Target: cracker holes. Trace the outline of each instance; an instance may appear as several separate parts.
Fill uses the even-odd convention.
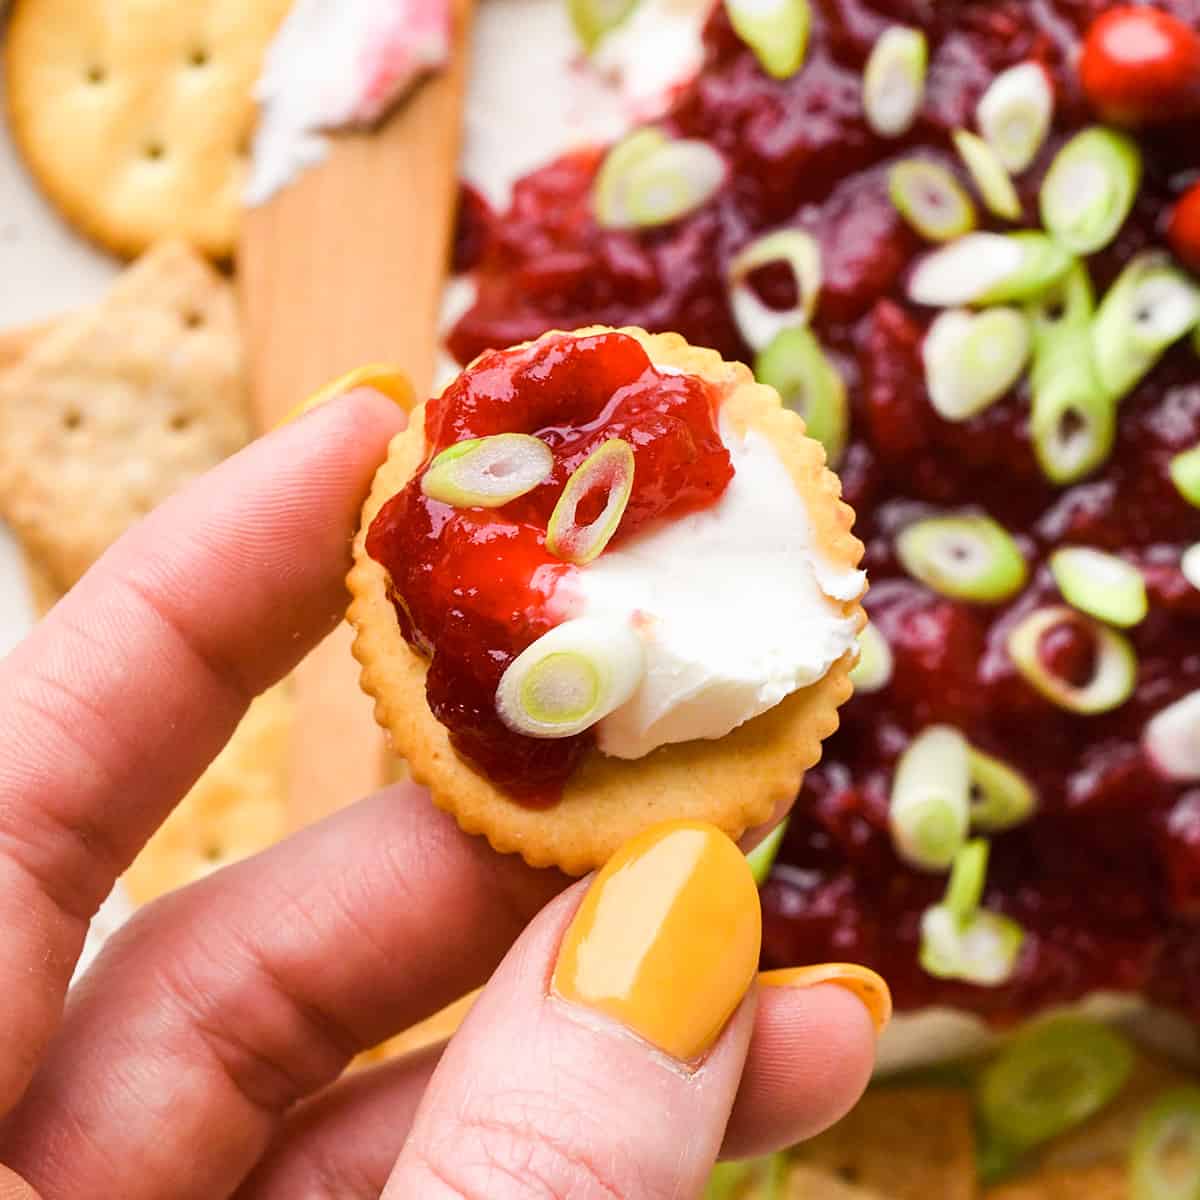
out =
[[[183,324],[187,330],[196,330],[203,327],[205,323],[205,316],[203,312],[197,309],[188,309],[182,315]]]
[[[161,141],[153,140],[145,144],[143,155],[148,161],[157,162],[162,160],[167,152],[165,146]]]
[[[79,430],[83,424],[83,417],[81,412],[76,409],[69,409],[64,412],[62,419],[62,424],[64,429],[69,432],[74,432]]]
[[[102,64],[95,63],[87,68],[85,75],[86,82],[91,86],[98,86],[102,85],[107,81],[108,75],[106,68]]]
[[[224,857],[224,851],[222,845],[215,843],[211,843],[204,848],[203,856],[208,863],[214,864],[220,862]]]
[[[207,48],[202,45],[193,49],[189,55],[187,61],[190,68],[197,69],[202,69],[208,66],[211,61],[211,55]]]
[[[179,433],[185,432],[192,426],[192,418],[190,414],[186,413],[176,413],[169,419],[169,428],[172,432]]]

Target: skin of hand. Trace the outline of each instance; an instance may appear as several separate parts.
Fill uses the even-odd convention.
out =
[[[116,879],[230,735],[253,696],[275,682],[342,619],[351,538],[372,476],[405,414],[379,391],[361,388],[325,400],[183,490],[119,541],[0,667],[0,1163],[0,1200],[62,1200],[111,1195],[133,1200],[456,1197],[496,1200],[697,1197],[716,1156],[760,1154],[812,1135],[849,1109],[867,1083],[887,989],[869,973],[838,967],[762,981],[755,975],[762,919],[742,854],[711,826],[668,826],[634,839],[598,877],[575,882],[497,854],[462,832],[413,785],[393,786],[248,859],[141,909],[66,995],[89,922]],[[350,1058],[486,982],[462,1030],[449,1042],[341,1079]]]

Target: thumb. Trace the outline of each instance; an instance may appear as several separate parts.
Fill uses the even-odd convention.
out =
[[[714,826],[677,821],[647,832],[628,843],[589,884],[581,883],[553,901],[528,928],[492,978],[432,1078],[382,1200],[414,1196],[518,1200],[570,1196],[574,1200],[657,1199],[698,1196],[718,1153],[744,1065],[754,1018],[754,1002],[743,1003],[755,979],[761,932],[758,897],[749,867],[737,847]]]
[[[40,1200],[39,1195],[26,1182],[5,1166],[0,1165],[0,1200]]]

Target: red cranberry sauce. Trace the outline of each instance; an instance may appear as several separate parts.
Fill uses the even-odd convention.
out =
[[[505,217],[488,220],[477,271],[479,300],[454,329],[450,346],[465,361],[482,349],[593,321],[672,330],[749,362],[725,298],[725,265],[753,237],[781,226],[803,226],[821,241],[825,274],[813,327],[842,370],[852,397],[851,441],[840,471],[873,583],[867,607],[895,653],[895,676],[883,692],[855,697],[802,790],[775,873],[764,891],[764,959],[769,966],[852,958],[884,972],[902,1009],[948,1001],[1004,1021],[1100,987],[1139,990],[1200,1017],[1200,794],[1158,777],[1139,748],[1143,723],[1166,704],[1200,686],[1200,595],[1179,572],[1180,549],[1200,539],[1200,511],[1187,505],[1166,476],[1169,458],[1200,441],[1200,360],[1188,344],[1177,346],[1121,406],[1117,445],[1108,463],[1079,484],[1055,488],[1041,473],[1029,442],[1027,384],[964,424],[943,422],[928,401],[918,348],[932,315],[907,303],[903,277],[922,245],[887,200],[887,167],[914,150],[937,157],[971,187],[949,143],[951,129],[972,126],[975,103],[996,72],[1029,58],[1044,64],[1055,86],[1056,127],[1035,164],[1017,179],[1027,228],[1038,226],[1037,189],[1054,152],[1072,131],[1092,122],[1074,68],[1083,32],[1108,5],[1093,0],[817,0],[806,66],[787,81],[766,77],[717,4],[707,27],[705,66],[674,99],[663,127],[716,145],[732,167],[727,184],[704,208],[667,227],[636,233],[601,230],[592,218],[587,197],[602,151],[571,154],[521,180]],[[942,894],[946,878],[906,868],[893,852],[886,816],[893,764],[915,733],[936,720],[954,723],[975,744],[1021,768],[1040,788],[1041,812],[1025,826],[994,838],[985,904],[1018,918],[1029,933],[1014,978],[1001,988],[934,980],[917,963],[919,915]],[[1045,563],[1051,549],[1066,542],[1118,551],[1144,569],[1151,614],[1128,634],[1140,660],[1136,692],[1112,714],[1084,717],[1056,708],[1019,676],[1004,647],[1008,631],[1035,607],[1062,602]],[[998,609],[947,599],[906,577],[895,556],[892,536],[916,512],[980,506],[1014,533],[1031,563],[1030,585]],[[1141,133],[1146,173],[1134,211],[1113,243],[1087,263],[1099,291],[1141,247],[1160,243],[1172,204],[1198,176],[1200,144],[1193,127],[1167,126]],[[924,27],[931,43],[928,82],[920,120],[903,140],[881,141],[865,125],[860,72],[880,31],[895,22]],[[1091,652],[1060,637],[1048,650],[1082,672]],[[1200,29],[1200,0],[1170,0],[1160,5]],[[786,306],[775,271],[758,282],[765,302]]]
[[[651,521],[708,506],[721,496],[734,471],[716,428],[717,389],[698,378],[656,371],[640,343],[621,333],[574,338],[560,336],[523,350],[487,354],[426,407],[428,458],[461,441],[507,432],[534,434],[552,449],[555,463],[551,476],[534,490],[498,509],[455,508],[426,496],[421,489],[423,470],[382,508],[368,531],[367,552],[390,573],[390,594],[405,640],[430,659],[426,692],[432,712],[450,730],[453,746],[495,782],[530,803],[551,803],[592,739],[590,734],[551,740],[523,737],[502,724],[495,710],[495,693],[501,677],[514,658],[561,619],[554,602],[556,588],[576,568],[554,557],[546,548],[545,527],[569,476],[602,441],[622,437],[634,447],[635,471],[632,494],[613,541],[625,539]]]

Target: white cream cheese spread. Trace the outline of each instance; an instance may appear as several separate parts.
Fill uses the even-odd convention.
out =
[[[322,160],[327,152],[326,130],[367,125],[377,121],[425,74],[444,65],[450,53],[450,0],[297,0],[267,53],[255,94],[260,107],[246,204],[261,204],[307,168]]]
[[[818,679],[855,644],[855,620],[842,614],[840,601],[858,597],[865,584],[864,572],[833,566],[818,548],[805,502],[766,436],[752,430],[742,436],[722,422],[721,433],[736,472],[718,502],[703,510],[660,522],[606,551],[573,577],[568,603],[574,615],[629,620],[644,641],[646,673],[631,698],[599,723],[595,731],[601,752],[634,760],[667,743],[719,738]]]

